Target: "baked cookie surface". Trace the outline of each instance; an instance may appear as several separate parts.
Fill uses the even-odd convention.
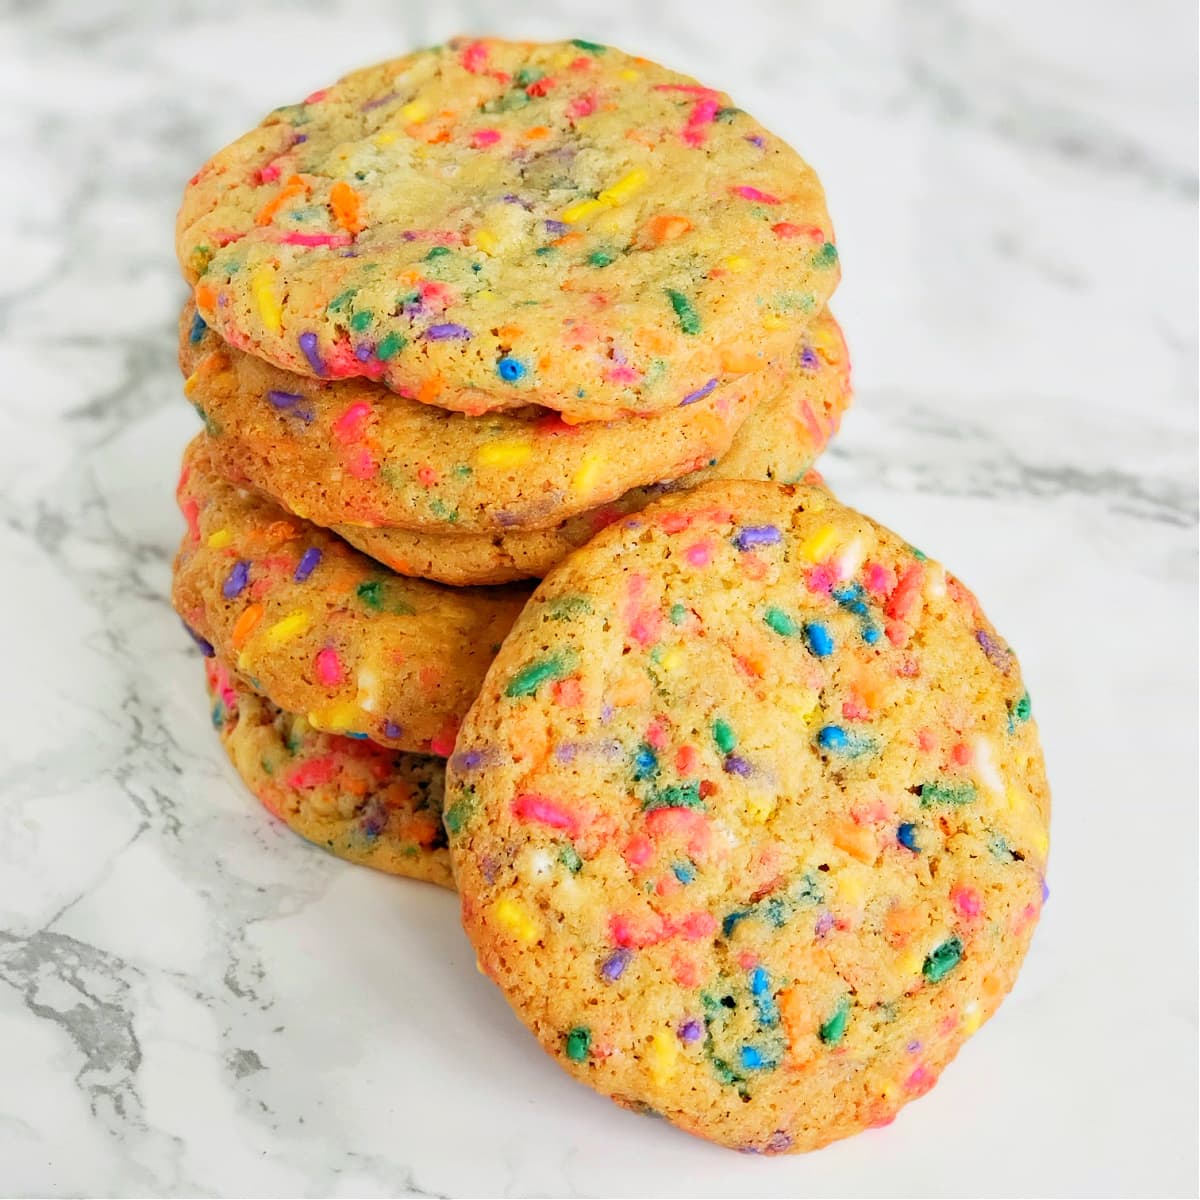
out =
[[[924,1093],[1011,987],[1042,907],[1050,801],[1037,734],[1017,662],[963,585],[934,561],[819,488],[719,481],[658,503],[613,525],[547,576],[514,626],[463,724],[447,773],[445,820],[466,928],[481,964],[542,1044],[570,1073],[628,1107],[653,1110],[692,1133],[741,1149],[770,1153],[806,1150],[891,1119],[907,1101]]]
[[[301,837],[342,859],[393,874],[454,887],[441,817],[445,761],[434,757],[398,752],[369,741],[323,733],[301,716],[284,712],[233,675],[219,660],[208,658],[206,668],[213,722],[232,765],[265,808]]]
[[[461,717],[475,697],[487,667],[529,593],[523,588],[456,589],[398,576],[319,527],[290,515],[266,499],[228,484],[213,469],[202,435],[186,449],[177,497],[188,527],[175,563],[172,602],[188,628],[214,648],[216,655],[280,708],[305,715],[310,725],[325,732],[363,735],[388,747],[425,753],[448,755]]]
[[[294,511],[327,526],[341,523],[457,534],[546,527],[615,499],[635,486],[678,477],[727,452],[739,427],[758,404],[787,393],[801,375],[802,350],[787,370],[769,369],[724,384],[690,405],[651,416],[571,426],[551,410],[531,408],[472,417],[407,400],[368,380],[322,381],[289,373],[226,345],[186,306],[180,325],[180,364],[187,378],[185,392],[200,414],[212,441],[211,451],[228,475],[244,478]]]
[[[720,382],[784,359],[837,284],[839,268],[822,188],[810,166],[721,92],[641,58],[587,42],[541,44],[465,38],[366,68],[269,115],[261,125],[216,154],[188,184],[176,225],[176,250],[202,316],[229,343],[288,370],[321,378],[368,377],[425,402],[472,413],[537,403],[585,421],[667,409]]]
[[[333,527],[347,541],[402,574],[434,579],[453,585],[494,584],[543,575],[606,526],[673,491],[690,489],[712,479],[761,479],[789,483],[803,480],[837,429],[851,398],[849,358],[840,328],[827,311],[807,330],[798,360],[799,366],[788,388],[760,401],[739,429],[728,452],[712,464],[667,483],[632,489],[613,501],[547,529],[512,528],[488,536],[338,525]]]

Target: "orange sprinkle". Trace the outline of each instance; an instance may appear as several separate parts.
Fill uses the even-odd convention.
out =
[[[443,389],[443,379],[440,373],[435,373],[422,381],[418,389],[417,398],[421,403],[431,403],[440,395]]]
[[[873,863],[877,855],[877,843],[874,830],[869,827],[859,826],[848,820],[841,820],[833,827],[832,838],[834,845],[846,853],[864,863]]]
[[[733,374],[743,374],[752,372],[760,368],[762,364],[760,359],[752,350],[744,349],[729,349],[722,352],[721,359],[721,366],[725,372]]]
[[[815,1037],[818,1027],[814,1013],[798,987],[789,987],[778,995],[778,1005],[787,1038],[790,1057],[798,1064],[808,1060],[815,1049]]]
[[[262,207],[255,217],[256,225],[265,226],[270,224],[283,204],[301,194],[307,195],[310,187],[297,175],[292,175],[276,195]]]
[[[655,216],[643,226],[638,243],[644,246],[658,245],[675,240],[693,228],[692,223],[684,216],[672,214]]]
[[[329,206],[335,222],[342,228],[353,236],[360,232],[363,227],[361,216],[361,196],[344,181],[338,180],[331,189],[329,199]]]
[[[545,126],[534,126],[525,131],[524,137],[528,140],[540,140],[546,138],[550,133],[550,129]]]
[[[255,603],[247,607],[238,618],[231,632],[230,638],[233,648],[240,649],[263,616],[263,605]]]
[[[576,232],[570,232],[554,240],[551,244],[557,247],[566,246],[583,241],[583,234]]]
[[[204,284],[200,284],[195,289],[195,298],[197,306],[203,308],[211,310],[215,308],[216,304],[216,294],[214,290],[210,285]]]

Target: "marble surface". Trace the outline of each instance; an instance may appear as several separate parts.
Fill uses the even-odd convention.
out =
[[[0,769],[0,1193],[291,1195],[1178,1195],[1196,1189],[1196,341],[1195,6],[1185,1],[967,0],[741,3],[509,0],[138,3],[11,0],[0,6],[0,380],[0,549],[5,672]],[[209,154],[272,108],[374,58],[470,29],[615,41],[717,82],[806,153],[826,180],[846,273],[836,305],[855,355],[858,402],[824,468],[838,491],[954,567],[1021,654],[1044,738],[1056,803],[1048,910],[1017,991],[932,1092],[887,1128],[799,1159],[756,1160],[713,1148],[591,1096],[543,1057],[474,966],[450,895],[334,862],[274,825],[238,785],[209,726],[199,662],[166,601],[170,557],[182,527],[172,499],[178,452],[196,426],[174,366],[174,322],[184,291],[172,257],[172,218],[184,180]]]

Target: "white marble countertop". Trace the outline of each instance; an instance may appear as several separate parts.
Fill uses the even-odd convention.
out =
[[[0,553],[4,678],[0,772],[0,1194],[834,1195],[1183,1194],[1196,1188],[1196,212],[1193,3],[964,0],[742,3],[509,0],[145,3],[9,3],[0,24],[0,391]],[[172,255],[172,220],[184,180],[208,155],[272,108],[373,59],[469,29],[614,41],[714,81],[800,148],[823,174],[840,237],[845,281],[835,303],[855,356],[858,403],[823,467],[840,493],[945,561],[972,586],[1024,660],[1056,793],[1050,903],[1017,991],[931,1094],[882,1129],[806,1157],[763,1160],[730,1154],[621,1111],[572,1082],[539,1052],[474,965],[451,895],[335,862],[271,823],[234,777],[209,726],[199,661],[166,602],[170,558],[182,527],[172,498],[179,451],[196,426],[175,370],[174,323],[184,291]]]

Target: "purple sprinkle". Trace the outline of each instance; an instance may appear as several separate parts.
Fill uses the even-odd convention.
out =
[[[274,408],[282,410],[291,408],[303,398],[301,394],[293,393],[277,390],[269,390],[266,396]]]
[[[607,724],[612,718],[614,710],[612,705],[607,704],[602,707],[601,714],[601,719],[602,723]]]
[[[781,1153],[788,1150],[792,1143],[792,1138],[785,1131],[776,1130],[767,1141],[765,1145],[765,1151],[772,1153]]]
[[[293,144],[298,144],[305,143],[308,139],[308,135],[300,134],[302,135],[297,135]]]
[[[314,373],[323,377],[325,373],[325,365],[318,352],[318,342],[317,335],[310,330],[299,335],[298,342],[301,349]]]
[[[923,1044],[918,1040],[913,1040],[908,1042],[905,1048],[908,1054],[915,1054],[919,1052]]]
[[[491,767],[502,761],[501,756],[494,746],[487,746],[458,752],[452,755],[450,761],[455,770],[472,771],[484,767]]]
[[[555,220],[544,220],[543,223],[548,232],[557,236],[567,233],[569,227],[566,223]]]
[[[205,657],[214,657],[215,652],[212,644],[193,630],[188,625],[184,624],[185,629],[196,644]]]
[[[495,858],[490,855],[485,855],[480,862],[480,870],[488,884],[494,884],[497,877],[499,864]]]
[[[555,755],[556,761],[562,764],[570,764],[576,758],[579,748],[577,744],[569,743],[559,744],[555,751]]]
[[[746,551],[755,547],[776,544],[782,540],[782,535],[778,527],[770,524],[760,526],[744,526],[734,538],[733,542],[736,548],[741,551]]]
[[[724,769],[725,773],[746,777],[752,774],[753,769],[750,763],[743,757],[730,753],[724,760]]]
[[[297,566],[293,577],[295,582],[306,582],[322,558],[322,553],[317,547],[308,547],[302,556]]]
[[[472,336],[472,332],[463,325],[452,323],[442,323],[429,326],[424,333],[425,339],[438,341],[445,340],[469,340]]]
[[[681,1024],[678,1028],[677,1032],[678,1036],[683,1042],[688,1043],[697,1041],[702,1035],[702,1026],[700,1021],[695,1019],[689,1019]]]
[[[687,395],[680,403],[680,407],[686,406],[694,403],[702,399],[708,395],[716,388],[718,381],[716,377],[713,377],[699,389]]]
[[[805,346],[802,352],[800,362],[802,367],[809,370],[815,370],[819,364],[819,358],[811,347]]]
[[[222,588],[222,594],[227,599],[234,599],[246,588],[249,578],[249,564],[244,560],[238,560],[229,571]]]
[[[749,135],[744,139],[759,148],[763,147],[765,143],[764,138],[760,135]]]
[[[830,932],[834,925],[834,919],[833,914],[826,909],[818,918],[814,927],[814,934],[816,938],[822,939]]]
[[[372,110],[388,103],[395,99],[399,96],[399,92],[393,91],[381,97],[371,100],[360,106],[360,111],[365,112]]]
[[[402,734],[402,727],[393,721],[387,720],[384,726],[384,735],[391,739],[396,739]]]
[[[1041,881],[1041,893],[1043,906],[1048,899],[1050,892],[1044,876]]]
[[[504,202],[512,204],[517,204],[527,211],[531,211],[533,207],[531,202],[513,193],[507,193],[502,198]]]
[[[1008,674],[1012,665],[1012,654],[985,630],[980,629],[975,631],[975,637],[990,662],[1004,674]]]
[[[632,951],[624,948],[618,948],[601,964],[600,973],[607,982],[613,982],[620,978],[632,957]]]
[[[358,361],[366,363],[374,353],[374,348],[372,344],[368,342],[362,342],[355,349],[355,356]]]

